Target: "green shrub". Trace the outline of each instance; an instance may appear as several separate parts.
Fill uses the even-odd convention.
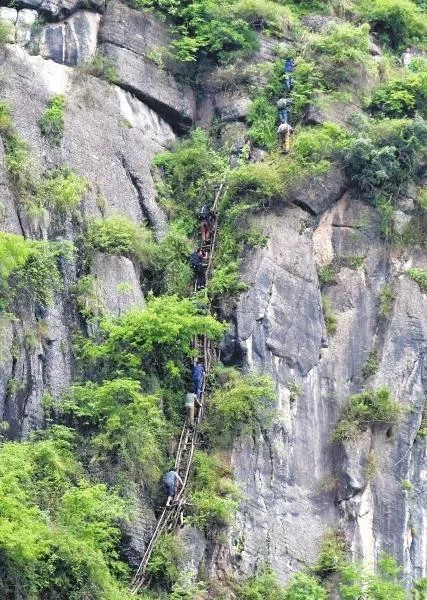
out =
[[[67,167],[63,166],[45,174],[38,187],[36,195],[38,203],[42,206],[46,206],[55,211],[62,213],[73,212],[78,208],[84,195],[87,191],[89,187],[87,179],[76,174]]]
[[[336,124],[326,122],[320,126],[304,128],[297,132],[293,143],[292,154],[304,161],[308,163],[313,163],[325,159],[329,159],[346,150],[350,145],[352,141],[352,136],[343,128]]]
[[[324,317],[326,331],[328,335],[332,335],[336,332],[337,328],[337,319],[333,311],[331,299],[328,297],[324,297],[322,300],[323,317]]]
[[[250,126],[248,131],[248,135],[253,144],[264,149],[270,150],[277,146],[278,137],[277,136],[277,110],[274,104],[264,96],[260,96],[252,102],[247,119]]]
[[[298,573],[294,578],[291,584],[286,589],[284,600],[327,600],[327,592],[313,576],[303,573]]]
[[[39,119],[39,125],[42,135],[48,138],[54,145],[58,146],[62,138],[64,130],[64,121],[65,97],[61,95],[57,95],[50,98],[47,107]]]
[[[359,0],[358,5],[362,18],[371,24],[372,29],[376,32],[382,42],[388,44],[394,49],[402,49],[406,46],[420,42],[425,44],[425,36],[427,31],[427,27],[423,15],[415,4],[409,0]]]
[[[83,71],[88,74],[99,78],[104,80],[111,84],[115,83],[118,79],[119,75],[117,67],[114,61],[101,53],[97,52],[91,61],[83,67]]]
[[[13,127],[12,117],[10,108],[9,104],[5,101],[0,101],[0,135],[6,135],[10,132]]]
[[[395,294],[393,288],[390,284],[386,284],[380,289],[379,300],[379,313],[382,318],[388,319],[391,317],[395,298]]]
[[[9,41],[13,28],[12,24],[10,22],[6,21],[0,19],[0,48],[4,48],[4,47]]]
[[[161,534],[156,543],[154,549],[147,566],[147,573],[154,578],[157,583],[170,588],[179,579],[180,571],[180,563],[184,556],[184,550],[178,537],[173,533],[166,532]]]
[[[403,79],[394,79],[382,86],[375,92],[371,101],[370,106],[372,113],[381,117],[399,118],[406,117],[414,117],[416,111],[419,111],[424,117],[427,113],[427,72],[408,75]]]
[[[248,23],[253,24],[262,23],[265,28],[273,33],[284,33],[294,22],[294,18],[290,9],[286,6],[281,6],[276,2],[269,0],[239,0],[230,6],[232,14],[240,17]]]
[[[369,53],[369,26],[365,24],[359,26],[355,26],[349,23],[343,23],[339,24],[333,24],[323,33],[318,35],[315,39],[313,46],[318,58],[318,65],[327,84],[333,87],[345,82],[351,82],[358,74],[363,66],[369,67],[372,60]]]
[[[334,440],[341,441],[354,438],[367,425],[378,422],[391,424],[396,422],[401,412],[400,406],[391,396],[390,390],[386,387],[382,387],[375,390],[368,390],[355,395],[349,398],[343,410],[333,435]]]
[[[89,339],[81,344],[80,353],[83,364],[96,374],[98,379],[109,378],[113,375],[141,380],[148,372],[154,377],[156,373],[162,381],[171,370],[181,374],[184,368],[185,359],[193,355],[192,345],[194,337],[205,333],[212,339],[217,339],[224,333],[224,327],[210,315],[202,314],[196,305],[190,299],[180,299],[175,296],[149,297],[145,309],[134,309],[115,320],[106,320],[101,323],[101,333],[104,339],[99,344]]]
[[[190,502],[193,506],[195,512],[190,517],[190,522],[207,533],[214,527],[227,525],[231,520],[237,508],[237,489],[231,478],[233,472],[218,456],[197,451],[194,457],[194,474],[191,484]]]
[[[24,202],[28,202],[37,189],[37,181],[34,164],[29,155],[27,142],[18,134],[12,130],[5,136],[4,143],[6,168],[20,198]]]
[[[373,375],[377,372],[380,365],[379,358],[377,352],[374,350],[369,353],[367,358],[363,366],[361,371],[362,375],[365,379]]]
[[[294,121],[301,121],[305,115],[306,110],[315,94],[325,91],[326,83],[320,67],[314,61],[305,59],[299,57],[295,67],[295,81],[293,93],[292,115]]]
[[[13,597],[18,581],[21,593],[25,598],[66,597],[74,600],[85,597],[102,597],[109,600],[129,597],[117,578],[117,574],[126,572],[126,566],[118,560],[116,548],[120,535],[117,522],[125,516],[126,504],[100,484],[91,484],[84,478],[81,465],[76,461],[73,451],[74,437],[71,431],[57,426],[40,441],[16,443],[3,443],[0,449],[0,490],[1,504],[0,535],[0,554],[2,558],[2,596]]]
[[[367,573],[361,564],[348,564],[342,567],[340,575],[341,575],[340,593],[343,600],[354,600],[355,597],[366,595],[373,600],[387,600],[391,598],[394,600],[405,600],[408,596],[400,576],[401,570],[394,558],[383,553],[378,564],[378,572],[375,574]]]
[[[164,460],[164,450],[168,431],[160,406],[160,399],[154,395],[142,394],[140,383],[129,379],[117,379],[97,384],[89,382],[83,385],[73,386],[67,393],[60,412],[72,415],[78,420],[81,426],[89,427],[91,434],[90,446],[93,453],[93,459],[102,462],[106,460],[129,473],[134,480],[143,481],[147,487],[155,485],[160,477]]]
[[[273,407],[275,396],[271,380],[267,376],[253,375],[243,375],[233,368],[217,368],[215,372],[215,380],[217,384],[210,398],[208,427],[215,439],[215,445],[227,445],[244,432],[253,431],[257,425],[265,427],[270,423],[273,415]]]
[[[61,254],[69,252],[69,246],[41,241],[29,240],[17,235],[0,232],[0,307],[4,309],[8,306],[12,307],[13,300],[21,300],[26,302],[35,301],[45,307],[52,303],[54,292],[60,290],[61,280],[57,266],[57,259]]]
[[[418,284],[421,291],[425,294],[427,294],[427,271],[423,269],[419,268],[412,268],[407,271],[410,278],[414,280]]]
[[[286,600],[285,588],[279,584],[275,575],[272,570],[268,568],[263,568],[259,574],[249,579],[244,583],[239,586],[237,593],[237,600]]]
[[[143,265],[150,265],[153,261],[156,250],[152,233],[148,228],[141,224],[135,223],[127,217],[120,215],[116,215],[103,219],[93,220],[89,225],[87,238],[88,242],[91,247],[107,254],[120,255],[128,255],[135,256]]]
[[[237,52],[246,54],[257,47],[257,41],[247,22],[237,14],[233,12],[233,4],[223,0],[216,1],[210,0],[191,0],[187,2],[180,0],[134,0],[134,5],[141,9],[153,8],[173,17],[176,24],[175,30],[181,35],[171,44],[178,59],[185,61],[195,61],[202,50],[215,57],[221,62],[231,58]],[[244,2],[241,9],[246,18],[251,18],[246,8]],[[267,6],[259,2],[259,6]],[[278,22],[277,16],[274,21]],[[280,11],[281,15],[285,11]]]
[[[333,264],[331,263],[326,265],[320,269],[318,274],[320,285],[331,285],[336,284],[336,270]]]
[[[345,561],[346,555],[346,549],[345,542],[342,535],[335,531],[328,531],[323,537],[318,557],[315,565],[313,569],[316,574],[322,577],[326,577],[338,571]]]

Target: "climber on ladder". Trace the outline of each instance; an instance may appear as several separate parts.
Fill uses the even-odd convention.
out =
[[[196,287],[196,291],[204,288],[206,284],[207,253],[202,250],[202,248],[198,248],[198,249],[192,252],[189,258],[190,264],[193,270],[195,275]]]
[[[196,396],[198,401],[200,402],[202,394],[204,375],[205,375],[203,366],[200,362],[198,358],[196,358],[193,366],[192,375],[193,382],[196,390]]]
[[[195,409],[196,403],[200,410],[201,404],[196,394],[196,388],[193,382],[189,387],[189,390],[186,395],[185,405],[186,413],[186,423],[190,428],[194,427]]]
[[[203,245],[209,242],[214,229],[215,215],[207,205],[203,205],[202,209],[201,209],[199,214],[200,232]]]
[[[170,506],[171,502],[174,498],[179,484],[182,488],[183,482],[181,478],[175,470],[171,470],[165,474],[164,479],[163,479],[168,496],[166,506]]]
[[[282,97],[277,101],[276,105],[278,110],[280,123],[289,123],[290,125],[290,109],[289,107],[292,102],[292,99],[289,99]]]
[[[279,126],[277,131],[279,136],[280,144],[280,152],[284,154],[288,154],[290,149],[290,137],[293,131],[293,129],[289,123],[281,123]]]
[[[289,93],[292,91],[294,83],[294,77],[295,65],[294,60],[291,56],[285,59],[283,67],[284,75],[284,90]]]

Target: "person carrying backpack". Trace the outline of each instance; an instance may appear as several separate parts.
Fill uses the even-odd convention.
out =
[[[215,220],[215,216],[207,205],[203,205],[202,209],[201,209],[199,214],[200,232],[203,243],[209,241],[212,233]]]
[[[171,501],[174,499],[178,486],[178,485],[182,486],[183,482],[181,478],[175,470],[171,470],[165,474],[163,479],[166,490],[168,496],[166,506],[170,506]]]
[[[290,121],[290,110],[289,106],[292,100],[281,97],[277,102],[276,105],[278,109],[280,123],[289,123]]]
[[[194,384],[191,384],[188,391],[186,395],[185,403],[186,417],[186,422],[189,427],[194,427],[195,407],[195,402],[200,408],[201,404],[196,394],[196,388]]]
[[[285,59],[283,67],[284,73],[284,88],[289,94],[292,90],[294,85],[294,77],[295,65],[294,60],[291,56]]]
[[[200,401],[202,394],[204,375],[204,369],[203,365],[199,361],[197,358],[193,367],[192,375],[193,381],[196,391],[197,400]]]
[[[204,288],[206,284],[206,257],[201,248],[199,248],[190,254],[189,259],[190,264],[194,272],[196,281],[196,290]]]

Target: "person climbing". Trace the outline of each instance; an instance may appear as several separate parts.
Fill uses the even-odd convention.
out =
[[[164,479],[163,479],[168,496],[166,506],[170,506],[171,501],[174,499],[178,486],[178,485],[182,486],[183,482],[181,478],[175,470],[171,470],[165,474]]]
[[[287,99],[282,97],[277,101],[277,106],[279,113],[279,117],[280,123],[290,123],[290,111],[289,106],[291,103],[291,99]]]
[[[285,154],[289,154],[290,144],[290,136],[293,130],[293,128],[287,123],[281,123],[278,128],[278,133],[280,142],[281,152]]]
[[[196,281],[196,289],[197,291],[205,287],[206,281],[206,261],[207,257],[201,248],[199,248],[191,253],[189,258],[190,264],[194,272]]]
[[[199,359],[195,359],[195,362],[193,366],[192,377],[193,381],[196,391],[196,396],[199,403],[202,395],[204,375],[204,369],[203,365],[199,361]]]
[[[284,74],[284,88],[289,94],[292,90],[294,85],[294,76],[293,76],[295,69],[295,65],[293,57],[289,57],[285,59],[283,68]]]
[[[202,209],[201,209],[199,214],[200,230],[202,240],[203,244],[210,240],[211,235],[213,232],[214,224],[215,220],[215,216],[207,205],[203,205]]]
[[[403,67],[408,68],[413,58],[413,54],[412,53],[411,48],[408,47],[402,55],[401,58],[401,60]]]
[[[194,384],[189,385],[189,390],[186,395],[185,405],[186,413],[186,422],[189,427],[194,427],[195,407],[196,402],[200,409],[201,404],[195,392],[196,388]]]

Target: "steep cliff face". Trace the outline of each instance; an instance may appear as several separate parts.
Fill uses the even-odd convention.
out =
[[[426,256],[418,249],[396,249],[380,240],[377,210],[361,201],[349,187],[341,167],[334,165],[328,173],[301,185],[288,200],[266,210],[255,219],[268,239],[266,246],[246,251],[241,271],[248,288],[227,316],[233,324],[223,348],[224,362],[239,362],[245,370],[264,371],[272,376],[277,392],[277,417],[272,428],[235,443],[230,458],[243,497],[234,523],[227,532],[227,543],[218,545],[189,528],[182,534],[195,570],[204,560],[212,577],[248,576],[268,562],[283,582],[316,559],[322,537],[328,528],[342,528],[353,555],[375,565],[381,552],[387,551],[401,562],[408,582],[426,575],[427,537],[426,441],[419,433],[425,411],[427,333],[425,293],[405,273],[411,267],[427,268]],[[194,124],[205,125],[214,115],[219,122],[220,137],[237,155],[244,144],[250,100],[241,89],[225,90],[211,65],[201,65],[197,86],[189,86],[182,65],[160,62],[155,53],[172,42],[167,25],[116,0],[106,2],[22,1],[15,8],[1,7],[0,18],[13,23],[9,43],[0,53],[1,71],[0,94],[12,107],[14,126],[27,142],[39,174],[65,164],[90,182],[78,214],[59,219],[45,210],[42,218],[30,219],[19,202],[0,153],[1,230],[31,238],[79,241],[89,219],[118,213],[150,226],[160,241],[167,231],[167,216],[156,202],[151,166],[153,157]],[[26,306],[13,319],[6,315],[0,319],[0,419],[9,423],[9,437],[20,440],[44,424],[43,399],[46,392],[58,398],[76,377],[71,334],[81,323],[70,293],[82,266],[75,261],[63,272],[64,288],[42,315]],[[352,442],[333,442],[331,436],[347,398],[361,390],[366,381],[362,368],[374,350],[379,364],[368,380],[372,387],[387,384],[405,409],[399,424],[387,426],[377,423]],[[96,253],[90,268],[97,283],[97,300],[108,314],[120,315],[135,305],[144,306],[140,267],[129,258]],[[41,136],[38,121],[51,95],[66,96],[65,131],[59,147],[53,147]],[[118,72],[113,85],[92,76],[85,66],[100,51],[115,63]],[[143,513],[135,525],[133,547],[139,558],[154,517]],[[307,122],[347,121],[338,104],[326,117],[313,105]],[[328,335],[321,303],[328,296],[337,320],[336,332]],[[336,265],[335,283],[321,287],[318,270],[332,262]],[[380,294],[385,285],[394,289],[389,314],[380,314]],[[264,39],[253,63],[272,60],[274,43]],[[414,198],[407,198],[398,209],[401,219],[407,223],[414,211]],[[262,152],[254,149],[250,160],[262,158]],[[35,334],[35,343],[25,343],[29,333]]]

